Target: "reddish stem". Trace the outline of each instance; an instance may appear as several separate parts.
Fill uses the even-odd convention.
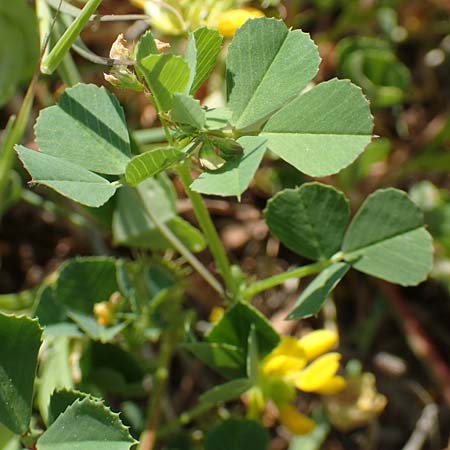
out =
[[[416,318],[404,297],[400,289],[392,285],[379,281],[378,285],[389,301],[400,323],[404,330],[409,346],[416,356],[429,370],[440,388],[445,401],[450,407],[450,368],[438,352],[421,324]]]

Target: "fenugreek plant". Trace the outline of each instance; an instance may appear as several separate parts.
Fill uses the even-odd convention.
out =
[[[16,151],[35,184],[44,185],[79,204],[100,210],[111,219],[113,243],[135,249],[136,258],[92,257],[71,259],[40,287],[33,317],[0,315],[0,422],[28,448],[40,450],[125,450],[139,443],[141,450],[148,450],[164,445],[169,449],[264,450],[268,445],[268,434],[260,420],[268,401],[277,407],[280,422],[295,435],[312,431],[315,422],[294,407],[297,391],[332,395],[346,388],[346,378],[338,374],[340,354],[330,351],[338,341],[335,332],[320,329],[300,339],[281,337],[251,302],[256,295],[291,279],[317,275],[301,293],[287,319],[297,320],[317,314],[338,283],[351,269],[403,286],[416,285],[427,277],[432,261],[432,241],[423,224],[422,213],[404,192],[391,188],[374,191],[351,217],[348,198],[334,187],[316,182],[306,182],[294,189],[284,189],[268,201],[264,214],[269,231],[286,247],[311,263],[258,281],[231,264],[203,199],[203,195],[239,197],[247,190],[267,150],[310,178],[333,175],[353,162],[372,140],[372,120],[369,104],[359,88],[348,81],[335,79],[312,85],[320,63],[317,47],[306,32],[288,29],[281,20],[262,18],[248,20],[236,33],[226,53],[226,106],[212,109],[193,97],[212,72],[223,44],[218,31],[204,27],[190,33],[184,54],[160,53],[161,45],[148,31],[131,52],[119,37],[110,55],[124,64],[116,64],[106,78],[115,86],[143,92],[155,108],[164,131],[165,143],[144,152],[132,138],[119,100],[105,88],[90,84],[78,84],[62,93],[57,104],[41,111],[34,128],[39,152],[17,144]],[[223,382],[204,392],[193,407],[174,417],[172,406],[166,404],[172,357],[176,350],[191,360],[198,359],[221,375]],[[186,263],[212,287],[225,310],[204,335],[199,334],[194,313],[183,305]],[[177,441],[181,430],[218,405],[243,397],[245,406],[220,423],[205,421],[205,439],[201,443]],[[98,396],[102,392],[98,385],[122,399],[150,399],[142,419],[135,402],[124,401],[121,408],[134,435]],[[199,229],[177,215],[172,179],[179,179],[193,208]],[[216,273],[211,273],[195,255],[207,247],[214,258]],[[152,357],[145,357],[149,342],[158,344]],[[169,256],[181,254],[183,265]],[[82,377],[90,372],[89,383]]]

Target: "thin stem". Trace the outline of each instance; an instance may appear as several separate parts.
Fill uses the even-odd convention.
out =
[[[64,56],[60,64],[57,69],[58,74],[66,86],[69,87],[73,86],[82,81],[81,76],[75,63],[70,52],[67,52]],[[67,25],[63,23],[64,17],[62,14],[60,17],[54,16],[58,18],[57,19],[52,34],[56,42],[62,35],[67,27]]]
[[[161,345],[156,372],[153,378],[154,382],[153,388],[147,415],[148,419],[146,429],[143,434],[141,439],[140,450],[153,450],[156,440],[156,431],[159,427],[162,400],[167,387],[170,361],[173,353],[176,339],[176,334],[173,330],[164,334],[163,340]]]
[[[145,14],[125,14],[123,15],[95,15],[90,18],[90,21],[95,22],[107,22],[128,21],[147,20],[151,17]]]
[[[93,14],[89,19],[90,22],[104,22],[125,21],[148,20],[150,16],[143,14],[137,14],[115,15],[99,15]],[[61,8],[61,12],[76,18],[80,13],[81,9],[74,6],[64,1],[63,0]],[[43,0],[48,4],[56,9],[58,6],[59,0]]]
[[[172,13],[176,16],[182,28],[183,32],[187,32],[188,31],[188,27],[182,16],[178,10],[174,7],[168,3],[162,0],[150,0],[157,5],[158,5],[164,9],[166,9]]]
[[[64,0],[45,0],[47,4],[51,6],[53,8],[60,11],[65,14],[72,15],[70,16],[77,17],[80,13],[81,11],[82,10],[68,3]]]
[[[160,428],[157,434],[157,439],[163,439],[166,437],[171,435],[178,430],[183,426],[188,424],[198,417],[217,406],[217,403],[200,403],[200,404],[185,412],[180,415],[177,419],[170,422]]]
[[[36,0],[36,13],[38,20],[41,48],[45,48],[44,52],[43,57],[47,56],[49,52],[49,48],[46,44],[47,38],[51,33],[53,21],[50,9],[48,5],[45,0]]]
[[[178,166],[177,172],[185,190],[192,204],[198,222],[206,238],[210,250],[214,258],[218,271],[222,277],[229,292],[234,297],[237,293],[237,289],[235,281],[231,271],[230,263],[223,245],[212,220],[209,212],[200,194],[191,190],[190,186],[192,182],[192,178],[188,164],[183,163]]]
[[[250,299],[259,293],[279,285],[292,278],[301,278],[318,273],[335,262],[332,258],[328,260],[321,261],[308,265],[303,266],[283,273],[272,276],[252,284],[245,289],[242,294],[245,299]]]
[[[161,233],[172,245],[191,265],[202,277],[206,281],[210,284],[212,288],[222,296],[224,295],[223,289],[219,282],[215,279],[207,269],[190,251],[178,238],[166,225],[165,223],[160,220],[158,216],[146,202],[143,202],[143,205],[150,218]]]
[[[27,203],[33,206],[40,208],[65,220],[77,227],[84,228],[92,227],[92,223],[89,222],[86,218],[79,214],[61,207],[57,204],[50,200],[42,197],[38,194],[30,190],[23,190],[21,195],[21,199]]]
[[[164,131],[167,142],[172,146],[174,142],[172,134],[165,118],[164,115],[162,107],[157,97],[153,96],[150,100],[150,102],[153,98],[153,102],[155,107],[158,112],[158,116],[162,125],[162,127]]]
[[[192,181],[190,173],[188,169],[183,169],[182,163],[179,167],[179,175],[192,203],[201,227],[206,236],[210,248],[216,260],[217,264],[222,276],[226,282],[228,288],[233,288],[233,280],[229,263],[208,211],[199,195],[192,192],[189,187]],[[175,248],[222,297],[225,293],[221,285],[191,252],[185,246],[157,216],[145,202],[144,206],[157,227]],[[174,139],[165,119],[164,115],[164,111],[157,97],[153,96],[153,104],[158,113],[162,125],[169,145],[174,145]],[[148,88],[152,91],[150,83],[144,73],[144,78]],[[231,289],[232,293],[235,290]]]
[[[41,68],[42,72],[48,74],[52,74],[60,64],[64,56],[75,42],[91,16],[101,3],[103,0],[89,0],[81,11],[78,16],[67,29],[61,38],[56,44],[47,57],[42,61]]]
[[[71,48],[79,55],[85,59],[95,64],[107,66],[133,66],[136,62],[129,60],[120,60],[107,57],[100,56],[93,52],[83,45],[80,45],[81,41],[78,43],[74,43]]]
[[[165,120],[160,113],[159,115],[162,126],[163,124],[163,128],[166,138],[167,142],[172,145],[173,145],[173,138],[169,128]]]
[[[13,115],[9,117],[6,127],[4,131],[4,141],[1,147],[0,152],[0,200],[2,200],[0,203],[0,214],[1,216],[2,209],[1,205],[5,204],[4,198],[6,189],[10,178],[9,174],[13,164],[13,160],[14,156],[13,151],[7,149],[12,149],[14,144],[13,137],[13,131],[16,121],[16,116]]]
[[[21,139],[23,135],[30,116],[33,103],[35,86],[37,82],[39,74],[37,71],[30,84],[16,119],[11,119],[8,123],[5,139],[1,149],[0,160],[0,205],[3,204],[3,199],[5,195],[9,180],[9,175],[15,160],[14,147]]]

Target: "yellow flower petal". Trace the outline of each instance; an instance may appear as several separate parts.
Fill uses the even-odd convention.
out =
[[[321,356],[303,370],[300,373],[295,379],[294,382],[297,388],[306,392],[313,392],[319,389],[332,378],[334,377],[339,367],[339,362],[341,355],[337,353],[328,353]]]
[[[290,431],[291,433],[299,435],[306,434],[313,430],[315,426],[315,422],[306,416],[298,412],[296,408],[289,404],[285,404],[280,406],[279,407],[279,419],[282,425]]]
[[[289,336],[282,336],[280,342],[275,349],[271,352],[269,356],[274,356],[283,355],[290,356],[303,359],[305,358],[305,354],[303,348],[299,343],[299,342],[296,338]]]
[[[112,306],[108,301],[105,301],[94,304],[93,311],[96,318],[98,324],[102,326],[107,326],[112,324],[113,320],[112,310]]]
[[[213,324],[217,323],[222,317],[223,316],[225,311],[224,308],[216,306],[214,306],[209,316],[209,322]]]
[[[317,330],[310,333],[301,338],[298,342],[303,349],[308,360],[311,360],[324,353],[328,351],[335,346],[338,340],[338,337],[336,333],[330,330],[321,329],[323,330]]]
[[[318,389],[317,388],[316,392],[323,395],[330,395],[335,394],[345,389],[347,385],[346,381],[343,377],[339,376],[334,376],[334,377],[330,379],[326,382]]]
[[[301,346],[299,346],[297,339],[290,336],[283,336],[278,346],[264,359],[262,368],[265,375],[290,376],[304,368],[307,363],[304,352]]]
[[[233,37],[237,29],[243,25],[248,19],[260,17],[265,16],[262,12],[254,8],[243,8],[239,9],[235,9],[227,11],[221,14],[217,18],[217,28],[222,36],[227,37]]]
[[[305,367],[306,363],[305,359],[282,355],[277,355],[273,356],[269,356],[264,362],[262,367],[264,375],[272,376],[289,377],[295,375]]]

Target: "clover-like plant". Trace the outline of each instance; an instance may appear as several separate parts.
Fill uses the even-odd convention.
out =
[[[200,396],[198,405],[158,431],[161,440],[220,402],[228,401],[261,387],[261,372],[280,347],[280,337],[265,317],[250,304],[252,297],[289,279],[319,274],[302,292],[288,319],[297,319],[317,314],[329,294],[351,268],[400,285],[414,285],[425,279],[431,267],[432,245],[419,208],[401,191],[393,189],[378,190],[368,197],[351,220],[348,198],[333,187],[314,182],[279,192],[268,202],[264,217],[271,232],[289,249],[312,263],[259,281],[249,280],[238,267],[232,267],[200,194],[239,197],[247,190],[267,150],[310,177],[333,175],[353,162],[372,140],[372,119],[368,103],[360,89],[346,80],[335,79],[315,85],[311,84],[320,64],[318,49],[306,32],[288,29],[281,20],[261,18],[248,21],[237,31],[226,53],[226,106],[211,109],[193,97],[214,68],[223,42],[217,31],[203,27],[189,34],[185,54],[161,53],[151,33],[147,32],[127,57],[135,59],[134,67],[115,67],[107,79],[117,85],[143,91],[156,110],[164,130],[166,143],[141,153],[126,125],[125,115],[116,97],[103,87],[80,84],[66,90],[55,105],[41,111],[35,129],[39,152],[17,145],[17,153],[36,184],[44,185],[87,207],[99,207],[108,202],[112,211],[112,233],[115,244],[154,250],[174,249],[205,279],[228,306],[221,318],[200,341],[188,329],[192,318],[181,306],[182,269],[171,264],[108,258],[82,258],[67,262],[58,272],[56,282],[42,287],[35,313],[48,336],[87,337],[103,346],[118,340],[141,347],[149,338],[162,340],[149,410],[147,433],[142,434],[142,448],[151,450],[160,419],[160,403],[171,353],[177,347],[187,350],[229,380]],[[134,441],[116,417],[94,398],[72,391],[54,392],[43,384],[38,391],[39,406],[47,428],[37,440],[37,449],[127,449]],[[0,328],[7,350],[0,355],[0,361],[12,369],[7,372],[8,382],[0,384],[0,421],[15,433],[28,435],[31,412],[32,384],[41,332],[36,321],[0,316],[5,325]],[[254,422],[232,420],[214,429],[206,439],[205,448],[217,450],[229,436],[245,436],[244,441],[234,442],[234,450],[243,448],[250,439],[255,450],[263,450],[267,444],[267,432]],[[176,214],[174,190],[166,172],[174,172],[179,178],[193,207],[200,229],[195,228]],[[207,270],[194,253],[209,247],[221,280]],[[27,348],[29,368],[19,371],[13,356],[20,344]],[[336,373],[338,357],[332,353],[332,374]],[[49,359],[39,373],[45,377]],[[74,388],[67,381],[59,383],[69,389]],[[74,426],[75,417],[82,421]]]

